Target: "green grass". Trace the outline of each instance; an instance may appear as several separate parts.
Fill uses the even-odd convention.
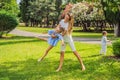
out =
[[[84,63],[86,67],[86,71],[81,71],[81,67],[78,61],[71,51],[69,47],[67,47],[65,55],[64,64],[62,70],[63,71],[57,72],[54,71],[57,69],[59,63],[59,59],[60,53],[59,54],[60,43],[55,47],[49,53],[41,63],[38,63],[37,60],[40,56],[41,57],[45,50],[48,46],[47,42],[41,41],[35,38],[22,37],[14,36],[15,37],[4,39],[0,39],[0,80],[119,80],[120,78],[120,63],[119,61],[114,59],[110,59],[108,56],[114,55],[112,53],[112,48],[110,44],[108,47],[107,57],[103,56],[99,56],[100,45],[98,44],[88,44],[77,42],[75,42],[75,45],[82,58]]]
[[[47,33],[48,31],[49,30],[53,28],[44,28],[32,27],[17,27],[17,29],[28,31],[38,33]]]
[[[81,28],[77,27],[73,29],[73,31],[72,35],[76,37],[89,38],[101,38],[102,34],[101,36],[101,33],[89,32],[74,32],[77,31]],[[44,28],[30,27],[17,27],[17,29],[28,31],[38,33],[44,33],[42,34],[47,33],[48,29],[49,30],[53,28]],[[108,33],[108,38],[111,39],[115,36],[114,35],[113,33]]]
[[[89,38],[101,38],[102,34],[100,33],[87,32],[73,32],[72,35],[76,37]],[[110,39],[114,37],[113,33],[108,33],[108,38],[110,38]]]

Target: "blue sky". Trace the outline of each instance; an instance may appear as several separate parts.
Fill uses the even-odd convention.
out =
[[[19,4],[20,0],[17,0],[17,4]]]

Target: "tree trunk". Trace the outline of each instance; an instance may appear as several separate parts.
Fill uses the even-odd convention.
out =
[[[115,37],[120,37],[120,20],[116,25],[115,23],[114,32]]]
[[[25,26],[27,26],[28,28],[29,25],[28,21],[27,23],[26,21]]]
[[[0,38],[2,38],[3,32],[2,30],[0,33]]]

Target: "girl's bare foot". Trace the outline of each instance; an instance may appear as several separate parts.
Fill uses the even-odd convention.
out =
[[[84,71],[85,70],[85,66],[83,64],[82,66],[82,71]]]
[[[58,68],[56,71],[57,72],[59,72],[61,69]]]
[[[38,62],[41,62],[42,61],[41,57],[39,60],[38,58]]]

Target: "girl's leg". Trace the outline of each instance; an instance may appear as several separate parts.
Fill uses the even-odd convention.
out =
[[[61,70],[63,64],[64,58],[64,51],[61,51],[60,60],[59,66],[57,70],[56,69],[57,72]]]
[[[100,54],[101,56],[103,52],[102,48],[101,47]]]
[[[46,50],[44,54],[41,58],[38,59],[38,62],[42,61],[44,58],[53,47],[53,46],[50,45]]]
[[[73,51],[74,55],[76,56],[82,67],[82,71],[86,70],[85,69],[85,67],[79,54],[77,51]]]
[[[101,45],[100,55],[101,54],[103,53],[103,47],[105,46]]]
[[[39,40],[47,41],[47,38],[42,38],[37,36],[36,38],[41,39]]]
[[[107,47],[105,44],[103,47],[103,51],[104,55],[106,55]]]

